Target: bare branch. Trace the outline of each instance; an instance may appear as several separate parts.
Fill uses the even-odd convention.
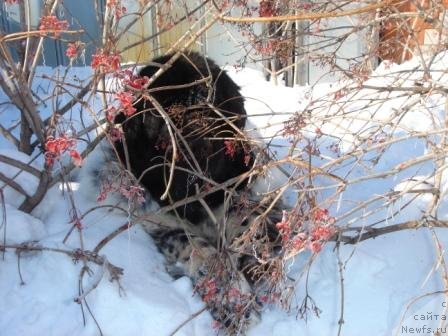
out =
[[[223,16],[222,20],[226,22],[239,23],[248,23],[261,22],[266,23],[275,22],[296,21],[315,20],[320,19],[341,17],[357,15],[370,12],[379,9],[384,8],[388,6],[394,2],[394,0],[389,0],[374,4],[368,5],[360,8],[338,12],[330,11],[332,12],[314,13],[302,13],[295,15],[278,16],[258,17],[237,17]]]

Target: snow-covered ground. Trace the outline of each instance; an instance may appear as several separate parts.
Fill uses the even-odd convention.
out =
[[[71,233],[66,243],[62,243],[71,227],[70,194],[80,215],[97,206],[96,195],[86,196],[86,187],[77,183],[75,173],[71,192],[54,186],[40,205],[29,215],[16,209],[21,201],[16,191],[3,187],[6,205],[1,211],[3,216],[0,237],[7,245],[25,243],[46,248],[44,252],[6,251],[0,261],[0,335],[98,335],[100,329],[104,335],[170,335],[195,313],[202,312],[177,330],[176,335],[216,335],[212,319],[200,298],[194,295],[191,281],[186,277],[173,281],[165,271],[162,258],[149,236],[136,225],[115,238],[99,252],[111,264],[125,270],[119,284],[111,280],[106,267],[88,263],[91,268],[82,285],[84,290],[93,289],[86,298],[88,305],[82,307],[74,301],[79,295],[79,277],[84,264],[63,252],[82,247],[90,251],[106,236],[127,222],[126,214],[98,208],[84,216],[82,240],[76,231]],[[364,90],[355,89],[348,83],[324,84],[313,87],[286,88],[266,82],[260,73],[249,69],[229,72],[241,87],[250,117],[247,131],[257,128],[261,137],[274,138],[277,157],[281,159],[289,142],[280,132],[284,122],[296,112],[312,110],[315,125],[305,130],[311,138],[314,129],[319,128],[323,135],[317,139],[322,155],[313,159],[313,164],[352,182],[344,190],[337,193],[334,181],[321,179],[320,201],[332,196],[327,206],[341,228],[360,227],[386,219],[375,228],[421,218],[431,199],[429,192],[416,198],[411,189],[434,183],[434,160],[422,161],[398,173],[384,176],[380,174],[428,153],[432,144],[418,132],[444,129],[446,115],[444,97],[430,92],[413,97],[403,96],[399,90],[378,92],[377,87],[407,87],[422,79],[422,72],[415,72],[409,79],[399,75],[418,66],[417,60],[398,66],[383,63],[364,84]],[[291,277],[298,278],[291,308],[288,312],[274,305],[265,305],[260,323],[249,330],[248,335],[308,335],[317,336],[338,335],[339,321],[343,310],[342,336],[362,336],[429,334],[427,329],[441,326],[448,299],[441,292],[447,288],[443,281],[445,264],[439,252],[448,246],[448,230],[420,228],[391,233],[350,245],[341,245],[338,250],[331,242],[312,260],[310,252],[303,252],[289,265]],[[384,122],[387,134],[404,138],[376,151],[367,150],[350,161],[349,154],[365,140],[379,135]],[[442,86],[447,84],[448,55],[440,55],[431,67],[432,82]],[[320,310],[319,317],[310,312],[305,320],[299,317],[296,307],[300,307],[306,294],[310,295]],[[44,100],[40,113],[49,114],[53,105],[44,99],[52,94],[52,85],[43,79],[35,83]],[[3,139],[0,144],[0,153],[24,162],[32,161],[25,155],[17,152]],[[447,220],[448,212],[445,195],[446,179],[442,173],[441,186],[442,193],[437,213],[439,219]],[[31,193],[38,183],[33,176],[23,172],[14,179]],[[0,119],[3,125],[13,124],[18,114],[10,107],[1,106]],[[71,69],[67,77],[77,83],[89,75],[89,69]],[[2,162],[0,171],[11,178],[18,173]],[[371,97],[384,97],[383,105],[368,105]],[[80,109],[76,106],[72,112],[74,119],[79,121]],[[289,191],[284,197],[290,202],[294,202],[295,194]],[[41,67],[40,72],[52,75],[56,70]],[[336,138],[339,151],[329,150]],[[393,199],[380,195],[390,195],[393,190],[398,196]],[[43,162],[38,158],[32,164],[38,168]],[[304,269],[309,270],[308,276],[301,276]],[[339,165],[333,160],[345,157]],[[342,288],[340,268],[344,271]],[[100,100],[91,103],[94,110]],[[440,330],[442,335],[448,332],[448,328]],[[434,143],[441,140],[434,135]]]

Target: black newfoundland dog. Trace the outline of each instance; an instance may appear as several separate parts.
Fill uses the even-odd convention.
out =
[[[257,219],[257,230],[253,229],[254,218],[258,218],[255,209],[260,209],[260,204],[249,201],[247,183],[254,161],[254,149],[246,138],[243,131],[246,121],[244,102],[238,87],[228,75],[211,60],[197,53],[182,54],[172,63],[174,54],[157,58],[149,65],[140,70],[139,77],[149,81],[144,89],[140,91],[134,105],[136,112],[130,116],[118,115],[115,119],[115,124],[121,124],[124,136],[113,144],[119,159],[122,171],[124,166],[146,191],[148,203],[157,203],[157,209],[138,217],[165,257],[169,273],[174,277],[186,275],[192,279],[196,292],[203,298],[214,318],[227,328],[228,333],[241,332],[253,318],[259,307],[259,297],[254,289],[254,283],[261,284],[250,272],[259,259],[253,257],[254,249],[267,252],[268,244],[260,237],[270,235],[276,240],[275,220],[269,219],[269,225]],[[260,246],[250,239],[255,234],[259,236]],[[101,181],[101,174],[96,179]]]

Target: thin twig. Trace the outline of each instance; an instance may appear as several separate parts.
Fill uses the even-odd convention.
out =
[[[204,306],[203,308],[193,314],[179,325],[180,326],[177,326],[175,330],[169,334],[169,336],[173,336],[182,328],[187,324],[197,317],[205,311],[207,310],[207,306]]]
[[[352,236],[342,235],[338,236],[334,236],[333,239],[347,244],[355,244],[362,241],[369,239],[378,237],[387,234],[404,230],[415,229],[427,227],[431,227],[448,228],[448,221],[444,221],[427,219],[417,220],[409,221],[401,223],[378,228],[370,228],[364,231],[364,228],[358,228],[361,232],[357,235]],[[344,231],[342,229],[342,234]]]

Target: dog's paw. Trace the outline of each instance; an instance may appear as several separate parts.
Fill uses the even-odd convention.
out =
[[[207,275],[199,278],[195,286],[196,291],[207,305],[218,326],[226,330],[227,334],[238,334],[259,322],[262,305],[257,299],[255,294],[252,288],[243,275],[239,272],[232,273],[228,272],[224,272],[213,276]]]

